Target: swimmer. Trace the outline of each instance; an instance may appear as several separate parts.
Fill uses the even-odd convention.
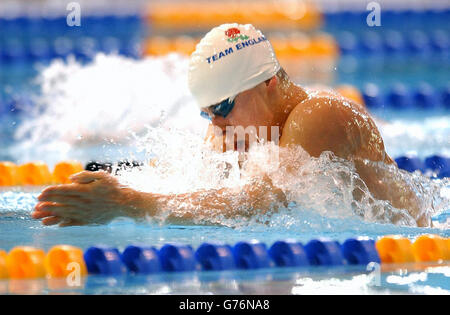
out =
[[[280,65],[269,42],[262,33],[251,25],[225,24],[212,29],[200,42],[190,58],[188,78],[189,87],[200,108],[202,115],[211,120],[207,138],[216,150],[224,151],[229,148],[225,144],[227,127],[257,127],[266,126],[279,128],[277,133],[269,132],[266,136],[268,141],[277,141],[280,147],[290,149],[300,146],[313,157],[319,157],[323,151],[331,151],[335,156],[353,162],[360,177],[375,198],[389,201],[394,207],[407,210],[420,226],[430,226],[429,218],[421,214],[418,197],[406,183],[379,165],[391,165],[396,169],[395,163],[385,151],[383,140],[374,122],[364,107],[347,99],[326,93],[307,93],[305,89],[293,83]],[[105,172],[91,172],[85,171],[71,176],[72,184],[49,186],[42,191],[32,216],[36,219],[42,219],[43,224],[65,226],[107,223],[117,217],[129,217],[137,219],[148,217],[164,218],[167,222],[179,224],[193,224],[198,217],[208,217],[216,214],[228,218],[242,216],[249,217],[277,209],[286,204],[286,197],[283,191],[275,186],[267,175],[262,174],[255,176],[253,181],[243,187],[215,189],[182,194],[159,194],[143,192],[121,186],[115,177]],[[231,149],[237,149],[236,138]],[[354,193],[355,200],[361,197]],[[248,141],[244,145],[248,150]]]

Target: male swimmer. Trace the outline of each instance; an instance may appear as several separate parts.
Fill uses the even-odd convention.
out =
[[[418,198],[406,183],[379,165],[395,164],[385,151],[383,140],[374,122],[363,106],[333,95],[308,94],[303,88],[293,83],[281,67],[269,42],[262,33],[251,25],[225,24],[213,29],[202,39],[191,56],[189,68],[189,87],[202,112],[212,120],[208,137],[216,148],[223,145],[227,127],[278,127],[278,133],[268,133],[267,140],[276,141],[280,147],[289,149],[300,146],[313,157],[318,157],[323,151],[331,151],[335,156],[353,162],[359,175],[375,198],[389,201],[394,207],[407,210],[420,226],[428,226],[430,218],[421,215]],[[121,186],[115,177],[105,172],[91,172],[85,171],[71,176],[72,184],[51,186],[43,190],[33,213],[34,219],[42,219],[43,224],[65,226],[108,223],[114,218],[124,216],[138,219],[148,217],[164,217],[167,222],[187,224],[195,222],[196,218],[219,214],[225,217],[251,216],[268,211],[275,211],[279,205],[285,204],[286,198],[282,190],[274,186],[271,180],[266,176],[255,177],[254,181],[238,189],[225,188],[199,191],[192,193],[166,195],[141,192],[128,187]]]

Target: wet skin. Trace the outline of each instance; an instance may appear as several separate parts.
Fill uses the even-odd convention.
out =
[[[385,151],[382,138],[374,122],[363,106],[338,96],[325,94],[308,95],[302,88],[288,81],[275,76],[269,80],[239,94],[235,100],[235,106],[226,118],[212,115],[212,125],[208,133],[207,138],[215,149],[224,150],[224,137],[212,132],[212,126],[225,132],[227,126],[279,126],[281,133],[278,144],[282,147],[301,146],[312,156],[316,157],[325,151],[332,151],[336,156],[353,161],[357,171],[371,192],[377,199],[388,200],[394,207],[407,209],[418,224],[425,226],[429,224],[429,218],[420,217],[417,197],[406,184],[375,165],[364,161],[379,162],[385,164],[395,164]],[[226,217],[249,216],[274,210],[287,202],[282,191],[273,185],[270,179],[264,175],[256,176],[253,182],[239,189],[224,188],[177,195],[165,195],[139,192],[127,187],[121,187],[116,178],[104,172],[82,172],[72,177],[73,184],[52,186],[43,190],[33,213],[33,218],[42,220],[43,224],[64,226],[92,224],[104,224],[119,216],[126,216],[139,219],[148,216],[164,216],[168,222],[187,224],[195,223],[198,217],[211,217],[215,214],[220,214]]]

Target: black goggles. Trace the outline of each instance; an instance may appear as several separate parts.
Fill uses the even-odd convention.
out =
[[[225,118],[232,110],[235,104],[235,99],[233,98],[228,98],[215,105],[212,105],[208,107],[212,114],[216,116],[220,116]],[[201,116],[207,119],[211,119],[210,114],[204,111],[201,111]]]

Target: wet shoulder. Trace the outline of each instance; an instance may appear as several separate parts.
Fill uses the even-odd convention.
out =
[[[319,94],[309,97],[297,105],[291,113],[286,121],[280,141],[280,145],[284,146],[288,146],[293,144],[300,145],[313,156],[318,156],[324,151],[332,151],[337,155],[344,158],[348,158],[355,155],[365,155],[366,150],[384,151],[381,137],[373,121],[364,109],[359,105],[344,98],[327,95]]]

